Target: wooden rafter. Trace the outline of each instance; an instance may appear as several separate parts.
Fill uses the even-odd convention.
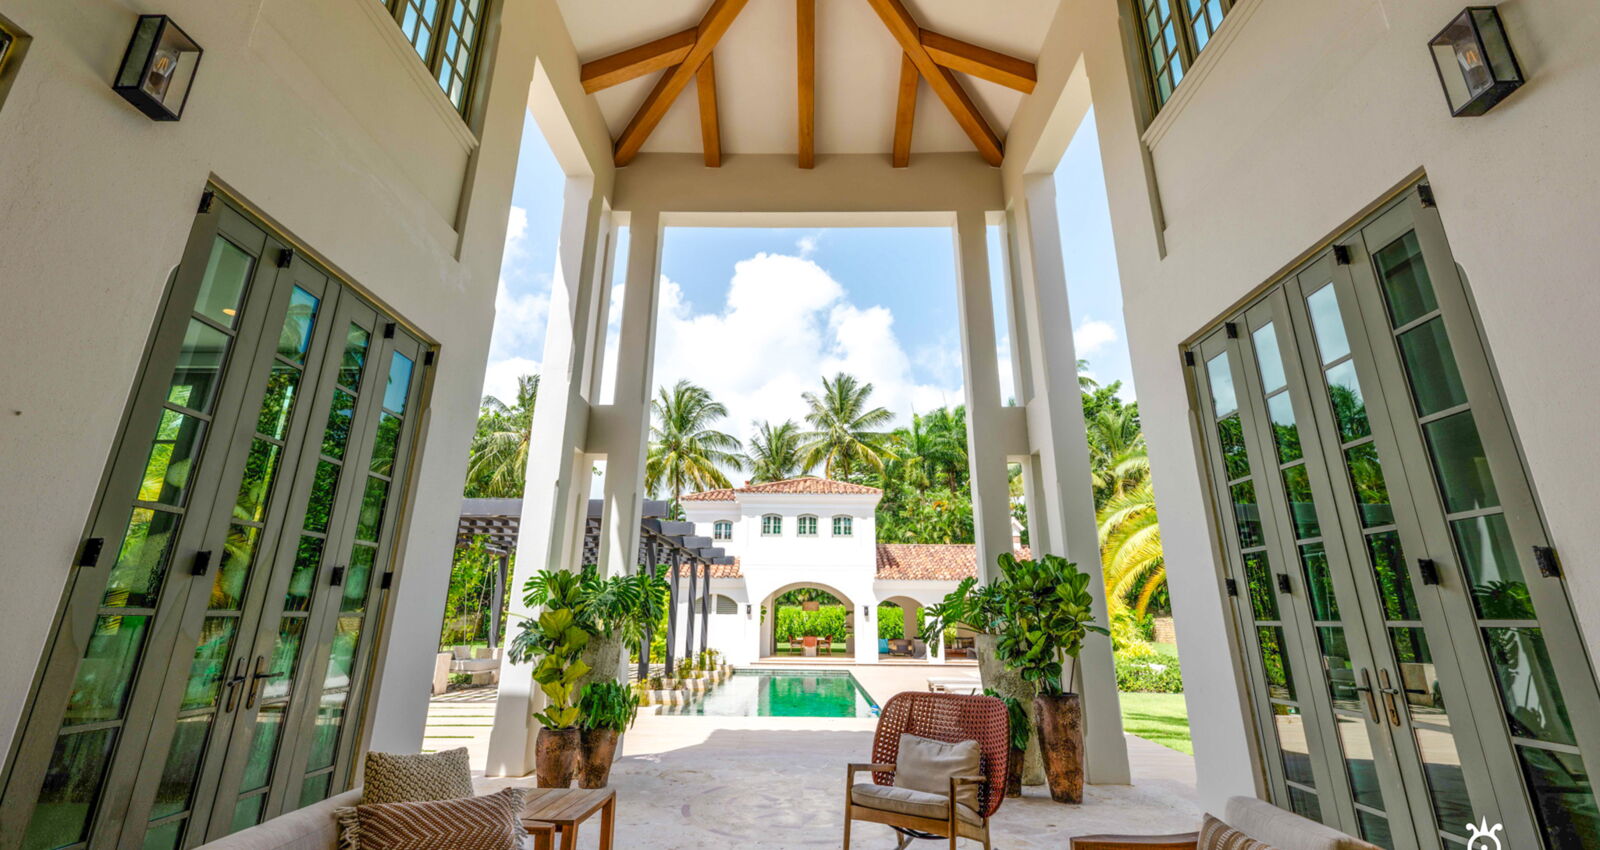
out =
[[[603,58],[584,63],[580,70],[580,81],[585,92],[591,94],[652,72],[680,64],[688,55],[697,40],[697,29],[689,29]]]
[[[920,77],[915,64],[907,54],[902,54],[893,142],[892,165],[897,168],[906,167],[909,163],[917,96],[919,91]]]
[[[696,75],[734,19],[749,0],[714,0],[696,28],[696,40],[681,62],[667,70],[618,138],[615,148],[614,161],[617,166],[626,166],[637,154],[650,134],[658,125],[676,98]]]
[[[704,158],[704,162],[707,167],[721,167],[720,135],[715,78],[714,56],[708,55],[696,76],[696,81]]]
[[[1032,93],[1037,81],[1036,67],[1033,63],[981,47],[922,28],[919,41],[933,61],[946,68],[966,73],[1024,93]]]
[[[797,25],[798,89],[798,166],[807,169],[814,167],[815,157],[815,61],[816,7],[815,0],[796,0]]]
[[[979,112],[974,102],[949,69],[935,62],[921,42],[921,31],[900,0],[867,0],[922,76],[972,141],[987,163],[999,166],[1003,158],[1003,143]]]

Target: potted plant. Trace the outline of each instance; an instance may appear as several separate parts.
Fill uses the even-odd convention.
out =
[[[538,787],[566,787],[570,785],[577,767],[580,744],[578,726],[581,710],[574,702],[575,683],[591,669],[579,656],[591,638],[584,615],[580,574],[546,569],[529,581],[524,602],[531,608],[544,608],[537,620],[525,619],[509,650],[513,661],[537,660],[532,677],[548,700],[545,710],[534,715],[542,726],[536,740],[536,778]]]
[[[1009,749],[1007,765],[1006,797],[1021,797],[1024,755],[1032,736],[1032,725],[1026,709],[1022,701],[999,693],[989,688],[984,688],[985,695],[1001,699],[1007,705],[1009,725]]]
[[[1003,663],[1039,688],[1034,699],[1037,725],[1051,797],[1059,802],[1081,803],[1084,777],[1081,697],[1072,689],[1077,677],[1077,660],[1087,633],[1110,634],[1106,629],[1095,624],[1088,584],[1092,578],[1063,557],[1048,555],[1037,561],[1018,560],[1008,553],[998,558],[1003,577],[997,584],[1002,590],[997,651]],[[1063,659],[1071,659],[1073,665],[1064,679]]]
[[[628,728],[634,721],[638,707],[638,699],[630,687],[614,681],[599,681],[585,686],[580,700],[581,758],[578,774],[579,788],[594,789],[606,787],[614,757],[619,734]]]

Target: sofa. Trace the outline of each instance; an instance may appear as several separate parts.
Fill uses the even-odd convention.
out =
[[[202,846],[202,850],[301,850],[311,848],[318,850],[338,850],[338,829],[334,814],[334,809],[360,804],[363,792],[358,788],[331,797],[323,801],[268,820],[257,826],[243,830]]]
[[[1250,837],[1279,850],[1381,850],[1376,846],[1258,799],[1236,796],[1226,802],[1221,821]],[[1071,850],[1195,850],[1199,833],[1186,833],[1178,835],[1153,836],[1147,835],[1094,835],[1074,837],[1071,841]]]

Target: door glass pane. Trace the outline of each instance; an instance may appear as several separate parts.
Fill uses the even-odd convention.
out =
[[[1394,515],[1381,465],[1375,443],[1368,442],[1345,451],[1346,464],[1364,528],[1394,524]]]
[[[1329,390],[1330,400],[1337,424],[1341,442],[1349,442],[1370,435],[1371,431],[1364,400],[1353,360],[1348,360],[1327,370],[1325,374]]]
[[[303,784],[299,805],[302,808],[327,799],[332,774],[330,772],[306,779]]]
[[[385,412],[380,415],[373,446],[373,450],[370,462],[370,471],[385,476],[391,476],[401,429],[402,419]]]
[[[1408,231],[1405,235],[1377,251],[1374,257],[1387,299],[1393,327],[1400,327],[1436,309],[1438,305],[1423,259],[1419,243],[1414,231]]]
[[[1470,585],[1474,604],[1481,619],[1534,619],[1535,613],[1505,518],[1501,513],[1457,520],[1449,524]]]
[[[1285,713],[1277,713],[1274,717],[1280,748],[1282,752],[1286,777],[1289,781],[1314,786],[1314,781],[1311,756],[1309,750],[1303,715],[1292,709]]]
[[[218,385],[231,339],[227,334],[199,320],[191,319],[187,328],[167,396],[168,403],[207,414]]]
[[[269,780],[281,730],[285,705],[281,703],[262,706],[257,716],[246,764],[240,786],[241,791],[251,791],[265,786]]]
[[[1253,482],[1246,480],[1234,485],[1230,488],[1237,525],[1240,544],[1242,548],[1258,547],[1264,544],[1263,532]]]
[[[1293,787],[1288,788],[1290,809],[1297,814],[1314,821],[1321,821],[1321,810],[1316,794]]]
[[[254,526],[230,525],[217,575],[214,580],[209,609],[238,610],[242,603],[244,591],[257,546],[260,530]]]
[[[284,439],[301,375],[300,370],[280,362],[273,364],[256,429],[258,433],[279,440]]]
[[[1592,849],[1600,846],[1600,811],[1597,806],[1590,778],[1579,755],[1520,746],[1517,750],[1527,786],[1534,799],[1536,813],[1551,847]]]
[[[1290,396],[1288,392],[1283,392],[1268,399],[1268,411],[1272,421],[1274,437],[1280,463],[1288,463],[1300,459],[1303,454]]]
[[[1343,627],[1318,627],[1317,634],[1325,673],[1332,701],[1335,707],[1355,711],[1361,710],[1360,696],[1357,690],[1356,675]]]
[[[357,523],[356,536],[357,540],[376,541],[381,527],[389,483],[377,477],[368,477]]]
[[[304,524],[305,530],[318,533],[325,533],[328,527],[333,499],[336,492],[340,467],[336,464],[326,461],[319,461],[315,472],[312,490],[306,510]]]
[[[346,694],[342,690],[323,694],[316,718],[312,736],[311,750],[307,766],[309,770],[323,769],[332,765],[335,757]]]
[[[1321,536],[1321,532],[1312,495],[1306,464],[1300,464],[1281,471],[1296,539],[1303,539]]]
[[[266,794],[258,794],[240,800],[236,805],[230,831],[235,832],[257,825],[261,819],[263,805],[266,798]]]
[[[1398,341],[1419,416],[1425,416],[1467,402],[1466,393],[1445,330],[1442,318],[1437,317],[1400,335]]]
[[[186,819],[182,819],[148,830],[141,850],[176,850],[182,837],[183,829],[186,823]]]
[[[330,660],[323,684],[325,689],[347,688],[350,684],[352,677],[352,665],[362,628],[363,618],[358,616],[340,616],[330,652]]]
[[[238,618],[226,617],[209,617],[204,620],[189,677],[185,689],[181,710],[189,710],[214,706],[223,680],[227,672],[227,663]]]
[[[1207,363],[1207,370],[1213,405],[1214,417],[1219,419],[1237,410],[1237,404],[1228,356],[1224,353],[1210,359]]]
[[[112,720],[121,718],[150,619],[146,616],[100,616],[97,620],[84,657],[79,665],[63,719],[66,726]]]
[[[1353,797],[1357,803],[1381,810],[1385,809],[1383,797],[1375,762],[1374,752],[1364,718],[1339,715],[1337,719],[1337,728],[1343,751]]]
[[[280,628],[268,666],[269,677],[262,691],[262,698],[268,700],[277,699],[287,696],[297,665],[300,644],[304,634],[306,621],[305,617],[284,617],[280,622]]]
[[[1299,554],[1305,574],[1305,582],[1314,620],[1325,621],[1340,619],[1337,601],[1333,586],[1327,556],[1322,542],[1314,542],[1299,546]]]
[[[413,366],[412,360],[398,352],[393,353],[384,396],[383,407],[396,414],[404,414],[408,398]]]
[[[28,826],[24,846],[30,848],[51,848],[74,844],[83,838],[100,791],[117,730],[106,728],[86,732],[62,735],[57,739],[50,763],[46,771],[42,788]]]
[[[1285,374],[1276,334],[1272,323],[1268,323],[1251,334],[1254,345],[1264,393],[1270,394],[1286,384]]]
[[[1249,475],[1248,459],[1243,437],[1241,420],[1238,414],[1232,414],[1219,421],[1217,427],[1227,480],[1234,480]]]
[[[1270,696],[1275,699],[1295,699],[1295,689],[1283,642],[1283,629],[1279,627],[1258,627],[1257,632]]]
[[[1470,411],[1465,411],[1428,423],[1424,427],[1440,490],[1449,513],[1498,506],[1500,502],[1481,441]]]
[[[193,311],[203,315],[225,327],[232,328],[236,322],[239,306],[255,260],[249,254],[221,237],[217,237],[214,242]]]
[[[1566,708],[1540,628],[1484,628],[1483,632],[1501,694],[1508,722],[1514,735],[1552,743],[1577,745]]]
[[[198,775],[201,761],[212,726],[213,714],[208,713],[178,719],[174,736],[156,793],[155,800],[149,819],[154,820],[184,811],[189,807],[195,780]]]
[[[272,487],[275,481],[282,450],[282,446],[258,438],[253,440],[250,452],[246,460],[244,473],[236,503],[234,518],[249,522],[259,522],[263,520]]]
[[[341,602],[341,612],[363,613],[369,588],[372,569],[375,562],[376,550],[372,547],[356,543],[352,550]]]
[[[303,289],[296,287],[293,291],[278,342],[277,353],[286,359],[297,364],[303,364],[304,358],[311,341],[314,324],[320,301],[317,297]]]
[[[1252,610],[1255,618],[1259,620],[1278,620],[1278,610],[1268,558],[1265,552],[1252,552],[1243,557]]]
[[[1308,297],[1306,302],[1323,365],[1347,356],[1350,350],[1334,287],[1331,283],[1326,284]]]
[[[353,323],[348,327],[345,348],[342,356],[338,382],[353,391],[359,391],[363,371],[370,341],[370,333],[360,326]]]
[[[108,579],[106,592],[101,604],[106,607],[154,608],[171,552],[179,517],[175,514],[136,507],[132,512],[117,561]]]
[[[1391,627],[1389,631],[1391,644],[1399,669],[1400,687],[1411,714],[1417,720],[1437,724],[1448,725],[1450,721],[1446,713],[1436,667],[1425,632],[1422,628],[1408,627]]]
[[[335,459],[342,459],[348,442],[356,399],[348,393],[336,389],[333,393],[329,416],[323,439],[322,454]]]
[[[202,420],[170,410],[164,410],[146,465],[140,488],[136,497],[141,501],[177,506],[184,504],[192,461],[200,445],[200,437],[205,427]]]
[[[300,537],[293,569],[286,594],[284,611],[308,611],[317,573],[321,565],[321,557],[324,544],[324,540],[308,535]]]
[[[1368,842],[1388,850],[1392,850],[1394,846],[1389,823],[1385,817],[1359,808],[1356,812],[1361,837]]]
[[[1385,618],[1389,620],[1415,620],[1420,618],[1398,533],[1393,531],[1384,531],[1366,537],[1369,559],[1377,585]]]
[[[1454,834],[1463,834],[1465,824],[1478,822],[1468,794],[1461,762],[1452,734],[1445,730],[1419,724],[1414,730],[1437,826],[1441,829]]]

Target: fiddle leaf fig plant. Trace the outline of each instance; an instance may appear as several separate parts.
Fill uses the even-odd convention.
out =
[[[1075,665],[1087,633],[1110,634],[1104,627],[1094,624],[1093,599],[1087,588],[1092,577],[1064,558],[1047,554],[1039,560],[1018,560],[1008,552],[997,559],[1003,576],[994,586],[1000,587],[1000,619],[996,650],[1001,661],[1038,687],[1041,694],[1054,696],[1069,691],[1076,676]],[[1074,669],[1063,686],[1063,658],[1074,659]]]
[[[544,606],[537,620],[523,620],[510,648],[510,657],[515,661],[537,660],[532,676],[549,702],[535,717],[545,727],[554,730],[571,728],[577,725],[582,713],[574,698],[575,683],[591,669],[578,657],[592,637],[585,609],[581,574],[557,570],[544,570],[529,581],[525,601],[531,607]]]

